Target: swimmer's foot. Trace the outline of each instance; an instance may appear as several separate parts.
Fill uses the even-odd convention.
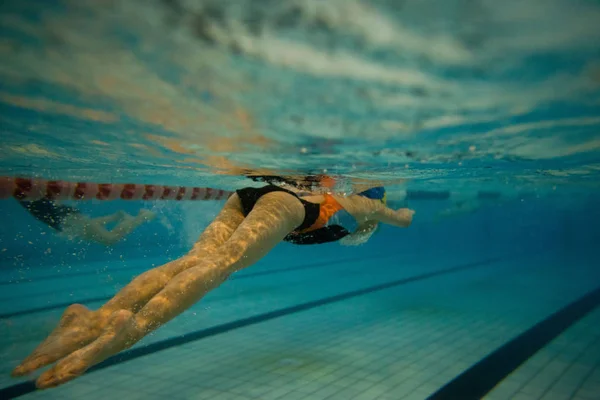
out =
[[[94,365],[127,348],[134,343],[131,339],[138,330],[132,312],[125,310],[114,311],[107,321],[101,334],[92,342],[69,355],[40,376],[36,382],[36,386],[40,389],[45,389],[55,387],[65,383],[81,375],[88,369]]]
[[[58,325],[50,335],[18,366],[12,371],[12,375],[16,377],[25,375],[56,361],[91,342],[97,337],[100,332],[99,327],[99,319],[96,314],[82,305],[75,304],[68,307],[65,311]]]
[[[145,221],[151,221],[156,217],[156,213],[146,209],[141,209],[137,217],[142,219]]]

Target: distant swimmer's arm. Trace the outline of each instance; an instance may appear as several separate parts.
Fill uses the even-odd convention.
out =
[[[357,221],[360,224],[366,221],[372,220],[398,227],[407,227],[411,225],[413,216],[415,211],[405,208],[394,210],[387,207],[379,201],[366,198],[362,196],[353,195],[348,197],[334,196],[337,201],[343,206],[345,210],[353,216]]]

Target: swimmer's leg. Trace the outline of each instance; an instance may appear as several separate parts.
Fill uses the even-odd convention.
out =
[[[130,347],[147,334],[173,318],[198,301],[207,293],[221,284],[234,272],[253,264],[265,255],[291,231],[302,222],[304,215],[304,207],[296,198],[286,193],[274,192],[263,196],[225,244],[219,248],[219,253],[202,259],[194,266],[177,275],[136,314],[125,310],[116,311],[110,316],[110,321],[97,340],[68,356],[42,375],[37,382],[39,388],[55,387],[80,375],[90,367],[123,350]]]
[[[175,276],[185,270],[196,265],[201,261],[202,257],[206,257],[216,252],[219,247],[225,243],[244,220],[241,204],[238,196],[234,195],[227,202],[219,214],[204,231],[193,248],[187,255],[141,274],[119,292],[98,311],[106,316],[117,310],[125,309],[136,313],[143,306]]]
[[[104,225],[115,222],[117,222],[129,216],[131,216],[130,215],[121,210],[111,215],[110,215],[99,217],[91,218],[90,221],[91,222],[99,224]]]
[[[93,241],[106,246],[112,246],[130,234],[141,225],[151,220],[155,217],[155,214],[148,210],[143,210],[135,217],[125,215],[111,231],[107,230],[103,222],[96,219],[81,218],[77,219],[85,224],[81,230],[79,236],[83,239],[90,241]]]
[[[212,253],[229,238],[244,219],[241,209],[241,204],[238,197],[234,195],[228,200],[220,213],[211,224],[207,227],[190,253],[184,257],[148,271],[138,276],[97,311],[91,311],[82,305],[75,304],[67,308],[60,321],[58,326],[13,372],[13,376],[21,376],[51,363],[88,344],[98,337],[110,315],[117,310],[125,310],[136,312],[167,284],[169,280],[182,271],[200,262],[199,255]]]

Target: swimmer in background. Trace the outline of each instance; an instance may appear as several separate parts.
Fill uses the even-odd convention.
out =
[[[358,226],[381,223],[399,227],[407,227],[411,224],[414,211],[407,209],[394,210],[387,207],[381,199],[370,199],[366,193],[344,197],[330,194],[301,194],[271,184],[258,188],[248,187],[236,191],[226,202],[222,210],[204,231],[191,250],[182,257],[139,275],[99,309],[93,312],[82,305],[74,304],[66,309],[57,327],[13,372],[13,376],[22,376],[56,362],[35,381],[38,388],[49,388],[63,384],[79,376],[92,366],[132,346],[148,334],[182,313],[238,271],[254,264],[262,258],[281,241],[304,245],[333,242],[351,235],[347,228],[331,221],[338,212],[348,213]],[[374,191],[385,194],[381,188]]]
[[[70,238],[81,239],[106,246],[111,246],[117,243],[144,223],[153,220],[156,214],[149,210],[141,210],[137,216],[130,215],[122,210],[107,216],[92,218],[85,215],[75,208],[58,204],[52,200],[43,198],[38,200],[29,201],[19,200],[19,204],[25,208],[32,216],[56,231]],[[112,230],[108,230],[106,225],[112,223],[116,224]]]
[[[440,211],[434,215],[433,219],[435,222],[439,222],[444,219],[448,218],[452,218],[461,217],[465,215],[474,213],[484,206],[478,200],[460,200],[453,203],[451,207],[446,208]]]

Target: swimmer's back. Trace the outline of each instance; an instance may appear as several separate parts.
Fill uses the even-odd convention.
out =
[[[18,200],[19,204],[23,207],[35,218],[52,228],[58,231],[62,231],[64,222],[67,217],[73,215],[81,213],[75,208],[62,205],[58,205],[53,201],[43,197],[42,199],[31,201]]]

